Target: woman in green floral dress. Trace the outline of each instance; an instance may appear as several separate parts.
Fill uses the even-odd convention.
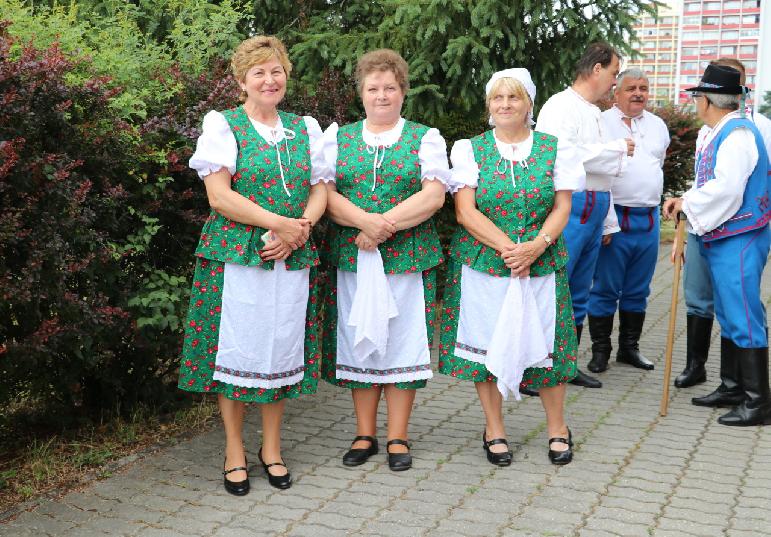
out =
[[[326,189],[318,180],[327,174],[322,155],[323,134],[315,119],[278,111],[277,106],[284,97],[291,66],[283,44],[275,37],[256,36],[241,43],[232,57],[232,70],[242,90],[243,105],[223,112],[210,111],[204,118],[203,129],[190,164],[203,180],[211,208],[196,252],[197,260],[182,354],[179,387],[193,392],[217,393],[226,436],[223,486],[231,494],[242,495],[249,492],[242,428],[246,402],[260,403],[262,418],[262,446],[258,454],[272,487],[289,488],[292,479],[281,457],[280,432],[285,400],[316,391],[320,355],[316,277],[317,251],[308,240],[311,227],[323,214],[326,204]]]
[[[438,236],[431,217],[443,204],[449,173],[445,142],[437,130],[401,118],[401,108],[408,86],[407,63],[395,51],[383,49],[364,54],[358,61],[356,76],[366,119],[338,128],[334,124],[325,133],[327,166],[335,171],[334,182],[328,182],[328,215],[334,223],[329,236],[330,292],[326,294],[322,373],[328,382],[351,389],[357,420],[357,435],[351,448],[343,457],[343,464],[353,466],[361,464],[378,451],[376,417],[381,393],[385,393],[388,411],[388,458],[390,470],[399,471],[412,467],[406,433],[416,391],[432,376],[429,357],[434,312],[435,268],[442,260]]]
[[[441,331],[439,372],[474,382],[487,420],[481,440],[489,462],[503,467],[511,463],[502,414],[502,400],[511,392],[519,400],[519,387],[537,386],[546,412],[550,460],[555,464],[567,464],[572,458],[572,439],[563,417],[565,383],[574,377],[577,344],[565,268],[568,256],[561,236],[570,212],[572,190],[581,188],[585,179],[582,167],[571,148],[551,136],[530,130],[535,89],[527,69],[510,69],[494,74],[486,88],[488,109],[494,129],[474,138],[456,142],[450,152],[453,168],[450,186],[454,194],[459,228],[452,239]]]

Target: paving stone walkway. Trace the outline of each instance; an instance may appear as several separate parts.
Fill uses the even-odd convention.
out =
[[[707,384],[684,390],[672,389],[669,416],[658,416],[673,269],[663,255],[658,264],[641,347],[656,364],[655,372],[646,372],[612,362],[610,370],[600,376],[606,386],[601,391],[570,387],[566,411],[576,442],[574,463],[563,467],[551,466],[547,460],[544,412],[537,397],[505,403],[507,429],[514,452],[514,464],[504,469],[487,464],[479,441],[484,421],[472,384],[438,375],[418,395],[411,425],[414,466],[409,472],[390,473],[383,452],[361,467],[344,468],[339,461],[354,435],[355,425],[349,393],[321,382],[317,396],[291,401],[287,406],[284,457],[296,480],[292,488],[285,492],[270,488],[260,468],[251,468],[252,493],[242,499],[227,495],[221,486],[222,433],[219,428],[144,458],[83,491],[70,493],[57,501],[47,501],[0,527],[0,536],[72,536],[121,535],[142,537],[199,536],[334,536],[338,535],[451,536],[645,536],[753,537],[771,532],[771,427],[731,428],[716,424],[721,411],[691,406],[690,397],[710,391],[717,384],[719,333],[714,331]],[[256,461],[260,438],[258,410],[250,409],[245,437],[251,461]],[[675,346],[674,375],[683,369],[685,345],[685,316],[682,301]],[[766,277],[763,292],[767,303],[771,297],[771,282]],[[586,340],[582,343],[580,364],[588,362]]]

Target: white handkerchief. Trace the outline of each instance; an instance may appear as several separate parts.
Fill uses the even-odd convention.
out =
[[[389,320],[398,316],[398,309],[384,272],[384,266],[380,252],[377,248],[370,251],[359,249],[357,259],[356,290],[347,324],[355,328],[354,347],[354,360],[363,365],[365,360],[375,351],[381,356],[385,354],[388,340]]]
[[[539,315],[539,309],[529,278],[510,277],[509,283],[503,305],[499,314],[492,337],[489,343],[485,365],[498,379],[497,386],[504,399],[507,399],[509,392],[513,392],[516,400],[520,400],[519,387],[525,369],[541,363],[548,358],[551,351],[546,345],[544,339],[545,331]]]

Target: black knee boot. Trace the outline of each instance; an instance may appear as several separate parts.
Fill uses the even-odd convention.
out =
[[[721,383],[716,390],[705,396],[692,398],[692,404],[699,406],[717,407],[734,406],[741,404],[745,400],[745,395],[740,386],[740,361],[738,353],[738,347],[729,339],[721,337],[720,368],[720,373]]]
[[[645,312],[631,312],[619,311],[619,347],[615,361],[628,364],[641,369],[650,370],[654,369],[654,364],[642,355],[639,350],[639,342],[645,318]]]
[[[600,317],[588,316],[589,330],[592,343],[592,357],[587,367],[592,373],[600,373],[607,370],[612,348],[611,337],[614,315]]]
[[[569,383],[579,386],[590,388],[602,388],[602,382],[597,379],[586,374],[577,368],[576,377]],[[581,325],[576,325],[577,342],[580,343],[583,328],[583,324]]]
[[[741,388],[745,396],[745,400],[731,411],[718,419],[718,422],[724,425],[737,426],[771,425],[771,391],[769,387],[769,362],[768,347],[760,348],[735,348],[740,362]]]
[[[713,323],[713,319],[694,315],[687,315],[687,343],[686,366],[682,373],[675,379],[674,383],[676,387],[681,388],[689,387],[706,381],[706,373],[705,364],[707,360],[710,346],[711,335]]]

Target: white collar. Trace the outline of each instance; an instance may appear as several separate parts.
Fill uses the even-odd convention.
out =
[[[637,116],[629,116],[624,113],[615,103],[611,109],[622,119],[628,118],[634,120],[640,120],[645,116],[646,110],[642,110]]]
[[[729,121],[732,119],[740,119],[741,115],[738,110],[730,112],[723,117],[706,135],[701,147],[706,147],[715,137],[725,125]]]
[[[400,137],[405,124],[405,119],[401,116],[395,125],[395,126],[387,131],[376,133],[371,132],[367,127],[367,123],[366,119],[362,121],[362,136],[366,144],[373,146],[390,146],[397,142]]]
[[[529,155],[532,149],[533,141],[533,132],[531,129],[526,139],[513,144],[504,142],[497,137],[493,128],[493,136],[498,150],[500,154],[504,159],[514,161],[521,161],[526,159]]]
[[[586,99],[570,86],[566,89],[571,93],[581,102],[590,107],[599,110],[599,108],[597,105],[590,102]]]

